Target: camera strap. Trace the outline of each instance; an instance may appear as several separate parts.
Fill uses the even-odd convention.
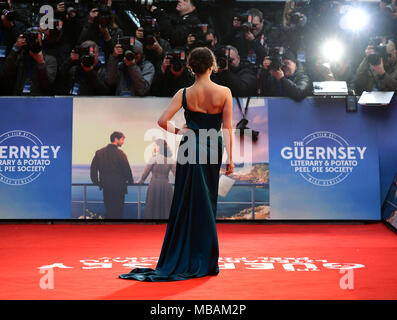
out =
[[[240,111],[243,116],[244,120],[245,119],[246,113],[247,113],[250,100],[251,97],[248,97],[246,103],[246,105],[244,111],[242,109],[241,103],[238,96],[237,98],[236,96],[236,100]]]

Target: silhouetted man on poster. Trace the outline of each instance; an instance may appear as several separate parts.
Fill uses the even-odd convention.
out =
[[[111,143],[96,152],[91,164],[90,173],[91,179],[94,184],[99,185],[99,189],[103,189],[103,195],[105,207],[106,208],[105,219],[122,219],[123,216],[124,200],[128,184],[133,184],[133,178],[130,166],[126,154],[118,148],[123,145],[125,138],[124,134],[120,132],[113,132],[110,137]]]

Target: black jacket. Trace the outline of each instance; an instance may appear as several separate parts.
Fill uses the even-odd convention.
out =
[[[94,185],[99,185],[100,189],[105,188],[112,188],[123,187],[127,194],[127,184],[133,184],[133,178],[130,166],[127,157],[124,152],[119,149],[116,145],[108,144],[107,146],[97,151],[96,152],[91,164],[90,171],[90,176]]]
[[[165,11],[161,9],[156,9],[153,13],[153,15],[157,20],[159,24],[160,30],[162,36],[169,41],[172,47],[182,47],[186,44],[188,35],[192,32],[192,28],[201,23],[196,10],[188,14],[181,16],[175,13],[169,14]]]
[[[34,60],[26,50],[19,50],[14,46],[7,58],[4,69],[7,81],[13,82],[13,87],[12,91],[13,95],[24,95],[23,92],[24,86],[29,77],[30,72],[31,89],[28,95],[39,96],[52,95],[51,89],[57,73],[57,63],[55,58],[49,55],[44,55],[44,63],[39,65]]]
[[[298,61],[296,72],[294,76],[289,78],[284,77],[279,81],[272,77],[269,71],[263,69],[260,75],[261,96],[284,96],[289,97],[297,101],[304,99],[307,96],[311,94],[312,87],[311,82],[309,76],[305,72],[302,65]]]
[[[62,90],[57,94],[66,95],[71,94],[71,91],[76,84],[78,84],[79,90],[75,95],[83,96],[87,96],[110,95],[111,93],[110,88],[106,81],[107,81],[107,77],[106,70],[105,66],[100,63],[91,71],[87,73],[82,69],[80,65],[74,65],[69,58],[61,67],[59,71],[60,75],[59,80],[62,84]]]
[[[257,79],[255,71],[253,67],[248,65],[244,66],[240,65],[236,70],[228,70],[212,74],[211,79],[216,83],[227,87],[231,90],[233,97],[247,97],[256,95],[256,87]]]
[[[160,69],[156,72],[154,77],[151,89],[151,95],[155,96],[168,97],[173,96],[176,92],[182,88],[191,86],[194,82],[194,77],[189,73],[186,68],[179,78],[176,78],[171,72],[169,67],[164,74]]]

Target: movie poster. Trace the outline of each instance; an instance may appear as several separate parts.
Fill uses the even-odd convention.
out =
[[[128,186],[123,209],[123,219],[167,219],[172,195],[178,146],[182,136],[168,133],[157,125],[157,121],[171,100],[167,98],[74,98],[73,130],[72,208],[72,219],[107,219],[103,192],[97,185],[93,185],[90,177],[91,165],[96,151],[110,144],[110,135],[117,130],[126,136],[123,145],[119,148],[127,157],[134,183]],[[217,219],[266,219],[270,217],[269,204],[267,110],[264,99],[252,99],[245,110],[248,101],[241,99],[241,112],[235,99],[233,109],[233,128],[237,125],[244,116],[248,121],[245,125],[245,130],[235,132],[235,144],[233,150],[233,157],[235,164],[235,172],[229,176],[235,182],[226,196],[218,196]],[[170,151],[166,162],[156,161],[163,156],[159,152],[160,146],[165,140]],[[185,121],[182,107],[172,120],[177,127],[182,127]],[[226,150],[224,150],[221,174],[225,171]],[[163,170],[166,174],[159,180],[157,174]],[[245,137],[241,132],[254,132],[255,137],[246,133]],[[147,203],[147,199],[153,199]]]

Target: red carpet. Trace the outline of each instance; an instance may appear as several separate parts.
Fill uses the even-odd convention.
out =
[[[218,229],[222,270],[217,276],[167,283],[147,283],[118,279],[118,274],[128,272],[137,262],[155,268],[155,260],[150,259],[159,255],[166,225],[139,225],[135,224],[115,225],[0,225],[0,252],[1,256],[0,275],[0,299],[166,299],[171,300],[212,299],[245,299],[249,300],[266,299],[397,299],[397,273],[395,269],[397,262],[397,236],[381,223],[362,225],[241,225],[219,224]],[[53,269],[53,288],[42,289],[40,285],[51,285],[43,276],[49,278]],[[349,272],[340,273],[340,267],[353,267]],[[50,265],[54,267],[41,272],[39,268]]]

